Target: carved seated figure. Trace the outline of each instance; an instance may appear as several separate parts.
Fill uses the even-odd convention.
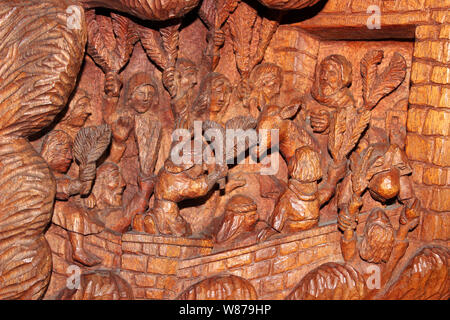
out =
[[[224,219],[220,229],[216,236],[216,242],[215,249],[220,248],[230,248],[238,245],[241,246],[249,245],[257,242],[256,236],[261,229],[257,226],[267,226],[265,222],[260,223],[259,216],[257,210],[257,206],[253,199],[243,195],[235,195],[226,203]]]
[[[184,155],[180,153],[180,158],[175,160],[173,154],[168,158],[156,177],[154,195],[154,204],[152,209],[148,215],[137,215],[133,222],[133,229],[139,231],[154,234],[173,235],[178,237],[189,236],[192,234],[191,227],[180,214],[178,203],[184,200],[202,197],[212,190],[218,180],[225,177],[227,173],[227,166],[221,166],[215,171],[209,174],[205,174],[205,166],[194,162],[195,148],[189,140],[186,144],[191,144],[191,148],[183,148]],[[187,150],[193,150],[190,154]],[[201,149],[199,154],[203,154]]]
[[[309,146],[305,146],[297,149],[289,164],[289,171],[290,177],[287,188],[281,196],[272,214],[269,222],[271,227],[262,230],[258,237],[262,241],[279,232],[288,234],[309,229],[317,225],[319,220],[319,210],[321,206],[329,200],[334,193],[336,182],[345,174],[346,166],[340,166],[335,168],[330,166],[326,181],[320,189],[318,186],[318,182],[322,177],[319,154]]]
[[[46,160],[56,179],[57,191],[53,217],[52,222],[66,230],[67,230],[72,249],[72,258],[76,261],[88,266],[92,266],[101,262],[101,259],[88,251],[84,247],[84,235],[101,232],[103,229],[103,224],[92,216],[88,214],[87,210],[82,206],[81,200],[72,197],[80,194],[83,190],[83,183],[78,179],[71,178],[66,174],[70,167],[73,159],[72,154],[72,140],[70,136],[63,131],[56,130],[49,133],[44,139],[41,152],[42,157]]]
[[[153,191],[154,183],[153,178],[143,178],[140,174],[138,180],[138,190],[134,195],[130,202],[125,206],[123,204],[123,193],[126,185],[119,168],[115,163],[106,162],[98,168],[96,181],[92,191],[91,199],[96,204],[93,210],[95,214],[104,224],[107,229],[121,233],[126,232],[131,224],[135,215],[145,212],[148,206],[148,202]]]

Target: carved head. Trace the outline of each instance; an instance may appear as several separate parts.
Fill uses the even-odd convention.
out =
[[[268,103],[273,99],[278,96],[280,92],[283,79],[282,70],[279,66],[271,63],[264,63],[256,66],[253,70],[250,75],[250,85],[253,91],[255,91],[258,93],[259,97],[263,99],[264,105]]]
[[[113,207],[122,207],[122,196],[126,185],[119,168],[116,164],[110,162],[106,162],[97,169],[97,175],[95,183],[92,191],[95,197],[97,204],[97,206],[101,209]]]
[[[221,228],[217,235],[217,242],[223,242],[240,233],[253,231],[259,219],[259,216],[257,210],[257,206],[253,199],[243,195],[234,195],[227,203],[225,209],[225,217]]]
[[[148,73],[143,72],[141,73],[137,73],[132,76],[126,85],[125,91],[126,103],[129,107],[133,108],[137,113],[144,113],[151,109],[151,108],[159,103],[159,98],[158,87],[152,75]]]
[[[44,138],[41,151],[41,155],[48,164],[50,168],[53,172],[65,174],[68,171],[72,162],[73,158],[72,150],[73,142],[71,138],[68,134],[63,131],[59,130],[54,130],[47,134]]]
[[[298,181],[308,183],[317,181],[322,178],[322,172],[320,158],[318,153],[309,146],[304,146],[296,150],[294,155],[290,160],[288,168],[291,178],[298,180]]]
[[[374,209],[368,217],[364,230],[364,235],[359,252],[362,259],[371,263],[376,263],[387,262],[390,256],[394,242],[394,229],[388,217],[382,209]]]
[[[196,118],[202,118],[202,115],[208,113],[218,113],[226,110],[230,102],[232,87],[230,82],[227,77],[219,73],[214,72],[208,74],[202,81],[199,95],[194,103],[194,111],[197,116]]]
[[[68,108],[67,112],[61,121],[61,124],[66,124],[70,126],[79,128],[83,127],[91,113],[91,99],[87,92],[81,89],[77,89],[77,93],[71,101]]]
[[[178,88],[178,95],[181,96],[185,94],[194,87],[197,83],[197,78],[198,70],[195,64],[189,59],[179,58],[177,61],[175,69],[174,77],[176,88]]]
[[[330,96],[334,94],[340,90],[347,87],[351,85],[352,79],[352,65],[344,56],[340,55],[331,55],[322,60],[317,70],[316,75],[315,85],[319,92],[320,96]]]

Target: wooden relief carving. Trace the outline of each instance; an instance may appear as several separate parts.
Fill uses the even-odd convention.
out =
[[[409,6],[380,4],[388,14],[379,29],[369,27],[366,4],[360,0],[122,0],[4,1],[0,1],[0,238],[0,299],[120,300],[145,299],[213,300],[446,299],[450,297],[449,257],[450,183],[448,41],[449,32],[448,7],[430,0],[429,20],[416,21],[415,11],[429,10],[418,3]]]

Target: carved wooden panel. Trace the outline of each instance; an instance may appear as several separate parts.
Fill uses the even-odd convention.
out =
[[[0,299],[181,299],[185,300],[274,299],[449,299],[449,257],[450,186],[449,35],[448,3],[436,1],[376,1],[382,20],[368,13],[366,2],[359,0],[186,0],[86,0],[6,1],[0,1],[0,286]]]

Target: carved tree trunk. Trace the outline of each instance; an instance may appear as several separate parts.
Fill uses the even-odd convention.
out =
[[[67,10],[73,2],[62,0],[18,0],[0,2],[0,86],[0,299],[37,299],[42,297],[50,280],[52,264],[50,249],[43,235],[44,230],[51,221],[55,191],[55,180],[46,163],[32,147],[27,138],[51,123],[56,115],[63,109],[74,86],[82,61],[86,39],[82,7],[74,6]]]

